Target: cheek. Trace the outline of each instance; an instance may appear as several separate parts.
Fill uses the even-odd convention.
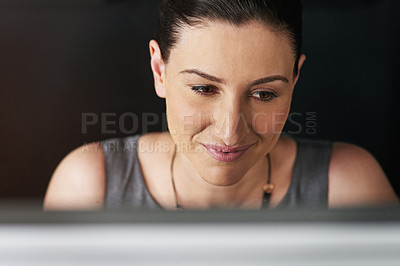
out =
[[[257,112],[252,115],[252,126],[255,133],[259,135],[269,135],[274,134],[272,135],[280,134],[284,126],[289,113],[290,105],[288,104],[281,105],[277,105],[272,108],[268,111],[261,112]]]
[[[204,108],[204,105],[202,105],[197,102],[190,101],[187,97],[181,96],[177,93],[166,96],[167,117],[169,130],[172,135],[186,136],[189,137],[205,128],[208,115]]]

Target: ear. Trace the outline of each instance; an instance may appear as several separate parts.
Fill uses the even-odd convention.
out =
[[[298,69],[297,74],[294,81],[294,86],[296,85],[299,78],[301,69],[306,59],[306,58],[305,54],[301,54],[300,59],[299,57]]]
[[[154,81],[154,85],[157,95],[161,98],[165,98],[165,65],[161,55],[161,51],[158,44],[155,40],[151,40],[149,43],[150,54],[151,58],[151,68],[153,73]]]

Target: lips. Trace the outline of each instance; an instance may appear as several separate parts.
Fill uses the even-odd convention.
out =
[[[212,145],[202,144],[203,146],[210,155],[215,159],[222,162],[232,162],[238,160],[253,144],[237,147],[231,147]]]

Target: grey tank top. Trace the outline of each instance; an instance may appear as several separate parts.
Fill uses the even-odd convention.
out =
[[[138,158],[137,149],[137,142],[140,135],[128,136],[130,137],[120,138],[108,139],[101,142],[105,157],[106,183],[106,188],[104,208],[118,208],[122,207],[127,208],[161,210],[163,209],[151,195],[146,186]],[[297,145],[297,154],[294,165],[291,182],[287,192],[281,201],[275,208],[291,208],[295,207],[318,208],[324,208],[328,207],[328,188],[329,180],[328,175],[331,151],[332,147],[332,142],[328,141],[314,140],[295,138]]]

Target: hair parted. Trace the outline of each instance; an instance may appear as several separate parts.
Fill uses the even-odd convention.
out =
[[[302,7],[301,0],[163,0],[160,7],[158,25],[155,35],[155,39],[159,44],[164,62],[168,62],[170,51],[179,40],[180,32],[184,26],[193,26],[200,25],[208,21],[219,21],[231,23],[238,26],[253,21],[260,22],[268,26],[275,31],[288,34],[295,57],[295,64],[294,73],[297,74],[298,62],[301,54],[302,44]]]

